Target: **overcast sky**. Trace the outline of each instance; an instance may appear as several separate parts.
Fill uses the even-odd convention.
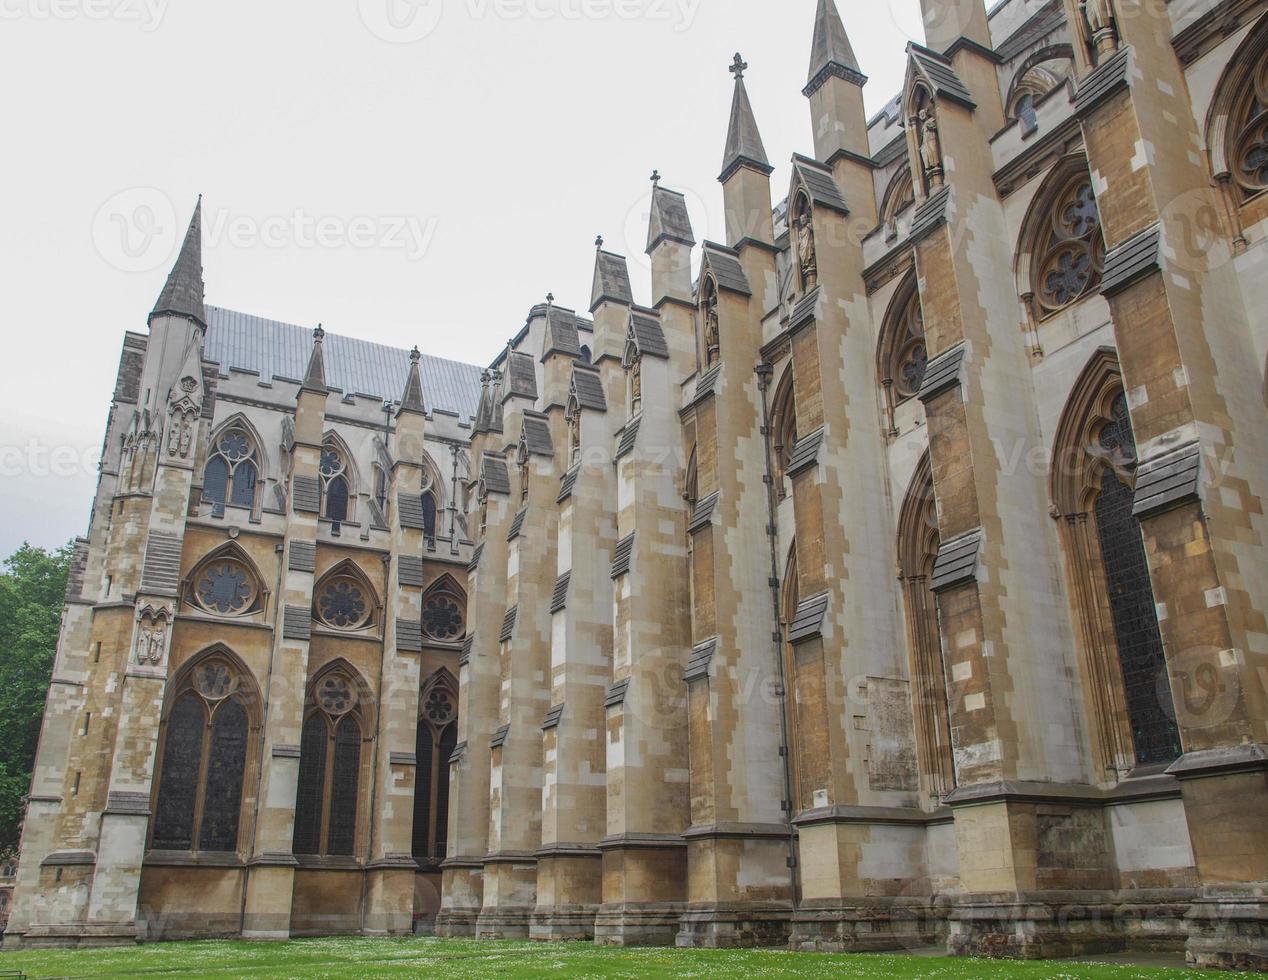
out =
[[[0,305],[4,337],[0,421],[0,555],[25,541],[53,547],[84,531],[123,332],[144,328],[198,194],[204,194],[204,263],[208,303],[293,322],[475,363],[487,363],[550,290],[564,306],[588,306],[595,234],[630,257],[636,300],[650,300],[644,248],[650,172],[689,196],[697,237],[722,240],[720,168],[732,87],[727,68],[738,49],[751,65],[746,80],[782,197],[792,152],[813,152],[804,87],[816,0],[220,0],[0,0],[3,167],[0,171]],[[841,10],[865,74],[868,112],[877,111],[901,87],[906,40],[921,40],[917,0],[841,0]]]

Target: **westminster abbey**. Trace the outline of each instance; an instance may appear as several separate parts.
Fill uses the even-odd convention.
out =
[[[71,945],[214,936],[259,938],[356,933],[857,951],[939,946],[954,954],[1041,958],[1114,950],[1183,950],[1195,966],[1268,969],[1268,55],[1268,2],[1248,0],[922,0],[928,43],[907,47],[904,89],[871,119],[847,29],[832,0],[817,0],[805,90],[815,142],[791,157],[791,184],[772,189],[772,165],[746,91],[764,77],[737,55],[722,166],[726,242],[698,241],[671,175],[654,177],[647,240],[653,305],[634,303],[627,259],[598,246],[590,298],[533,305],[513,342],[480,368],[206,305],[201,262],[201,206],[144,330],[125,334],[90,529],[78,542],[32,788],[6,945]]]

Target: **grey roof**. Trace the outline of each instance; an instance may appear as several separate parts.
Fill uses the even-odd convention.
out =
[[[592,290],[591,311],[602,302],[609,300],[628,305],[633,303],[632,291],[627,262],[624,256],[600,250],[597,253]]]
[[[541,727],[542,731],[548,731],[556,728],[560,725],[562,717],[566,707],[566,703],[561,703],[557,705],[552,705],[547,714]]]
[[[691,513],[688,524],[688,531],[693,533],[711,525],[713,516],[720,498],[720,491],[716,491],[710,495],[696,503]]]
[[[934,88],[934,94],[945,97],[971,108],[975,107],[971,94],[947,60],[932,50],[914,43],[909,43],[908,52],[911,59],[921,74]]]
[[[616,460],[619,460],[633,451],[637,442],[637,438],[641,422],[641,415],[631,420],[621,432],[616,453]]]
[[[961,383],[961,370],[967,349],[963,341],[928,361],[924,378],[917,396],[922,402],[926,402],[937,395]]]
[[[504,399],[515,396],[523,397],[536,400],[537,396],[536,372],[532,356],[525,353],[512,351],[509,355],[508,362],[507,384]]]
[[[716,385],[721,373],[722,364],[720,362],[704,373],[698,380],[692,403],[693,404],[713,395],[716,390]]]
[[[1106,295],[1117,294],[1139,279],[1160,267],[1161,224],[1155,224],[1134,235],[1108,251],[1105,257],[1102,278],[1102,292]]]
[[[576,358],[580,353],[580,346],[576,313],[566,308],[551,305],[547,319],[544,356],[556,351]]]
[[[812,204],[830,209],[845,215],[849,215],[849,210],[841,192],[830,170],[822,164],[807,157],[794,154],[793,161],[794,172],[802,181],[810,197]]]
[[[995,50],[1003,62],[1011,61],[1027,50],[1034,44],[1066,23],[1066,16],[1062,5],[1058,2],[1045,7],[1027,21],[1016,31],[997,46]]]
[[[756,122],[750,101],[742,77],[737,77],[736,81],[721,178],[725,180],[737,169],[745,164],[750,164],[767,173],[772,171]]]
[[[718,638],[714,637],[694,646],[683,674],[685,682],[707,677],[717,646]]]
[[[825,431],[821,426],[818,430],[798,440],[792,449],[790,458],[786,471],[787,475],[791,476],[817,463],[818,453],[824,439]]]
[[[950,185],[945,185],[932,193],[914,212],[909,236],[911,241],[917,241],[938,227],[946,220],[948,203],[950,199]]]
[[[397,501],[397,512],[399,524],[402,528],[418,530],[425,530],[426,526],[421,494],[415,492],[399,491]]]
[[[560,611],[566,608],[567,598],[571,576],[571,572],[566,572],[557,579],[553,591],[550,609],[552,614]]]
[[[203,359],[216,363],[224,375],[232,369],[257,373],[265,382],[278,379],[296,382],[303,377],[311,349],[312,335],[308,328],[207,305],[208,327]],[[323,347],[327,386],[346,393],[361,394],[383,400],[394,400],[405,388],[409,367],[408,351],[327,332]],[[425,355],[421,357],[420,367],[425,402],[429,411],[441,410],[468,419],[475,415],[479,400],[481,367]]]
[[[571,387],[579,406],[584,409],[606,412],[607,408],[606,398],[599,370],[586,365],[574,364]]]
[[[788,641],[794,645],[822,634],[823,623],[829,606],[830,594],[826,593],[804,600],[800,603],[788,628]]]
[[[508,542],[513,541],[521,535],[527,514],[527,509],[521,509],[514,517],[507,536]]]
[[[982,535],[980,527],[953,540],[942,543],[936,559],[931,582],[931,590],[939,592],[972,581],[976,578]]]
[[[302,572],[315,572],[316,564],[316,543],[311,541],[292,540],[289,545],[288,570]]]
[[[308,606],[286,605],[284,609],[283,622],[283,639],[306,641],[310,640],[311,634],[312,611]]]
[[[678,192],[669,190],[657,184],[653,188],[647,248],[649,254],[662,240],[669,240],[692,246],[696,243],[684,196]]]
[[[557,503],[562,502],[570,497],[574,491],[576,482],[582,465],[578,463],[565,472],[561,480],[561,488],[557,499]]]
[[[205,307],[202,262],[201,219],[202,205],[200,196],[175,263],[168,277],[151,314],[151,319],[165,315],[189,318],[201,324],[207,324],[207,311]]]
[[[621,705],[625,702],[631,681],[631,678],[627,678],[617,681],[609,687],[606,694],[604,703],[606,708],[616,707]]]
[[[423,645],[423,638],[421,622],[416,620],[410,620],[398,618],[396,622],[396,646],[398,651],[413,652],[421,652]]]
[[[866,77],[862,75],[834,0],[819,0],[816,16],[807,86],[803,93],[808,97],[820,88],[829,77],[836,76],[860,85],[865,83]]]
[[[1104,61],[1079,84],[1074,100],[1075,116],[1083,117],[1102,101],[1121,87],[1130,84],[1130,71],[1132,51],[1131,46],[1125,46]]]
[[[814,318],[820,295],[820,287],[816,285],[813,289],[809,291],[796,303],[789,318],[788,330],[794,329],[803,323]]]
[[[423,561],[421,557],[408,555],[400,555],[398,559],[398,583],[403,586],[422,587],[425,583],[425,574]]]
[[[1138,472],[1134,495],[1133,515],[1139,519],[1157,514],[1192,500],[1200,499],[1201,475],[1201,453],[1199,445],[1193,444],[1141,465]]]
[[[468,566],[468,572],[473,573],[477,571],[484,553],[485,544],[482,541],[473,551],[471,560]]]
[[[553,440],[548,419],[542,416],[525,413],[523,420],[523,437],[529,452],[535,455],[554,456]]]
[[[499,642],[506,642],[512,639],[517,618],[518,610],[518,605],[510,608],[505,615],[499,638]]]
[[[510,481],[505,459],[498,454],[486,452],[483,457],[481,475],[487,491],[491,493],[510,494]]]
[[[708,269],[713,273],[719,288],[751,296],[752,291],[742,267],[739,262],[735,251],[724,246],[705,241],[704,246],[704,261]]]
[[[490,743],[491,749],[504,747],[508,739],[511,725],[507,724],[499,728],[491,738]]]
[[[316,514],[320,512],[320,482],[317,477],[297,474],[293,476],[291,489],[293,509],[295,513],[303,513]]]
[[[635,540],[635,535],[631,534],[617,543],[612,562],[611,578],[615,579],[629,572],[630,570]]]
[[[629,335],[635,342],[640,354],[665,359],[669,358],[669,352],[662,327],[656,317],[637,312],[631,312]]]

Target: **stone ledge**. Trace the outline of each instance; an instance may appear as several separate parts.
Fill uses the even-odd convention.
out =
[[[1185,753],[1165,771],[1179,780],[1210,777],[1234,773],[1251,772],[1268,769],[1268,746],[1257,743]]]

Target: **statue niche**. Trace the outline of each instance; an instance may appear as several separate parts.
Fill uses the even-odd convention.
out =
[[[803,290],[811,290],[817,285],[818,269],[815,238],[813,227],[812,212],[807,197],[803,194],[798,197],[793,224],[798,266]]]

